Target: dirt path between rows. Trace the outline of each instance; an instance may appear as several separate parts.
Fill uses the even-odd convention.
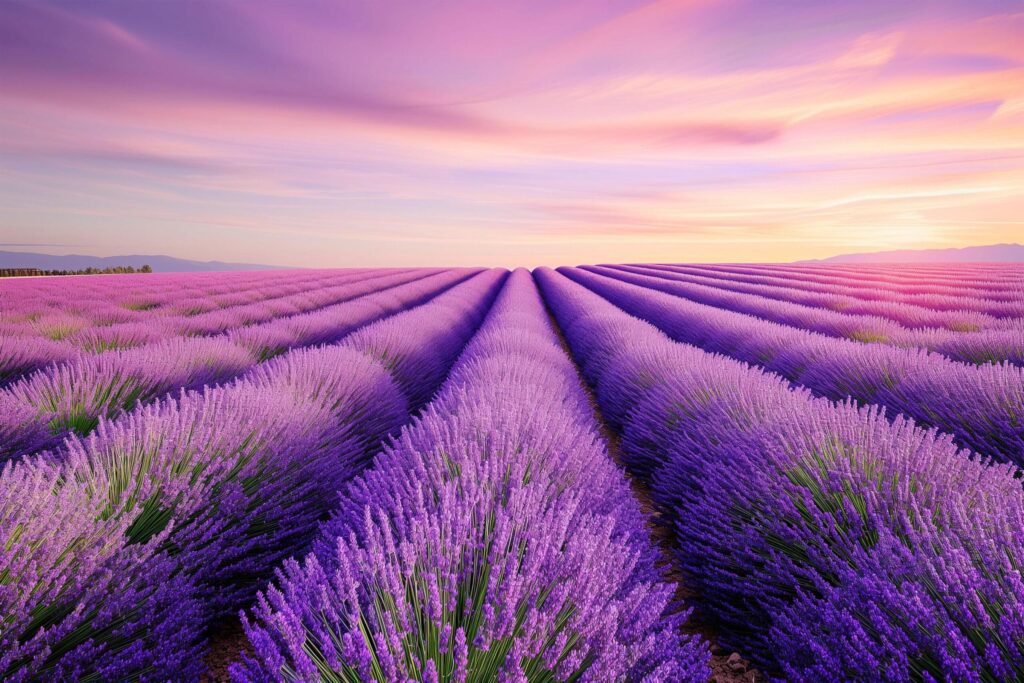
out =
[[[649,489],[643,481],[630,475],[624,466],[621,457],[621,439],[607,424],[601,412],[594,393],[583,377],[559,325],[549,309],[549,319],[563,349],[576,366],[580,384],[587,397],[600,433],[607,444],[609,456],[622,469],[634,496],[647,519],[652,540],[659,550],[662,560],[661,564],[666,578],[675,583],[676,589],[674,597],[677,602],[689,604],[696,594],[689,586],[686,577],[672,560],[674,544],[671,531],[666,525],[659,522],[661,514],[652,500]],[[717,644],[717,634],[711,626],[700,621],[692,614],[683,627],[684,633],[702,636],[710,645],[712,655],[710,666],[712,673],[708,683],[759,683],[765,680],[763,675],[738,653],[725,650]]]
[[[199,679],[201,683],[228,683],[230,679],[228,670],[231,663],[239,661],[243,650],[246,654],[253,655],[253,650],[243,630],[240,619],[236,617],[232,617],[211,628],[210,641],[210,648],[206,657],[207,671],[205,675]]]

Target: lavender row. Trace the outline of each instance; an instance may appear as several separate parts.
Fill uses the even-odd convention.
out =
[[[158,326],[130,324],[126,329],[118,326],[88,329],[86,334],[94,337],[113,350],[137,348],[179,336],[194,336],[197,332],[214,336],[225,333],[238,337],[241,342],[268,358],[273,352],[287,347],[287,339],[295,335],[287,330],[297,330],[320,321],[326,321],[339,306],[356,297],[423,278],[436,271],[420,270],[360,278],[329,291],[327,299],[318,298],[310,304],[310,310],[267,320],[260,324],[246,325],[246,320],[237,317],[227,308],[217,321],[207,320],[198,326],[181,318],[172,321],[174,329],[162,329]],[[30,339],[0,336],[0,386],[17,377],[50,365],[72,361],[82,356],[81,350],[66,342],[59,344],[43,339]],[[274,313],[272,309],[258,317],[265,318]],[[260,348],[260,343],[265,337],[266,343]]]
[[[607,268],[584,266],[586,270],[702,303],[834,337],[865,343],[879,343],[906,348],[923,348],[943,355],[954,360],[975,364],[1008,362],[1024,366],[1024,320],[1014,321],[1013,327],[1003,324],[1002,328],[975,332],[956,332],[949,329],[911,329],[891,320],[876,316],[854,314],[816,307],[808,301],[795,302],[777,299],[775,289],[760,286],[736,287],[709,279],[626,267]],[[947,320],[953,326],[979,328],[980,324],[966,322],[977,316],[956,315],[956,322]]]
[[[830,399],[841,400],[850,397],[863,404],[876,404],[911,417],[923,425],[951,433],[961,446],[1000,461],[1024,464],[1024,369],[1008,364],[971,366],[919,349],[905,349],[833,338],[701,304],[578,269],[565,268],[559,270],[632,314],[651,322],[677,340],[763,367]]]
[[[908,293],[879,286],[865,287],[837,283],[825,284],[795,276],[755,274],[761,269],[753,268],[710,267],[685,265],[673,266],[644,267],[647,273],[668,273],[699,278],[695,281],[737,291],[754,292],[769,292],[775,298],[827,308],[837,312],[884,316],[909,327],[939,327],[960,331],[971,331],[1020,321],[1001,321],[1006,318],[1017,319],[1024,317],[1024,290],[1000,295],[980,297],[963,288],[945,287],[941,293]]]
[[[87,316],[97,323],[104,323],[109,315],[112,320],[130,320],[150,313],[203,311],[221,307],[249,303],[260,299],[260,290],[266,288],[292,292],[315,288],[318,282],[344,275],[357,275],[369,272],[364,270],[325,271],[285,271],[252,273],[176,274],[133,276],[65,277],[25,280],[5,280],[0,286],[8,295],[0,305],[0,321],[11,322],[30,320],[52,311],[76,313]]]
[[[371,284],[378,289],[419,279],[442,271],[442,269],[426,269],[404,270],[381,269],[355,274],[347,273],[328,280],[321,280],[315,288],[278,296],[276,292],[263,292],[261,298],[249,303],[220,307],[203,313],[169,316],[163,324],[169,329],[171,334],[184,335],[201,335],[216,334],[281,318],[315,311],[346,300],[367,290]]]
[[[24,329],[9,324],[0,326],[0,385],[20,375],[33,371],[52,363],[64,362],[77,356],[82,349],[98,352],[111,348],[128,348],[194,332],[188,328],[190,321],[186,313],[179,313],[175,318],[162,319],[122,308],[106,302],[115,309],[104,321],[111,324],[95,325],[84,319],[73,319],[66,308],[57,310],[53,315],[31,321],[34,329]],[[262,297],[274,291],[256,289],[249,292],[249,296]],[[345,275],[346,280],[366,280],[358,276]],[[142,317],[141,321],[135,318],[124,319],[132,313]],[[199,332],[209,331],[208,326],[200,328]],[[192,303],[199,300],[187,299]]]
[[[648,275],[666,276],[734,291],[758,294],[792,302],[828,309],[834,312],[885,317],[906,327],[937,328],[965,332],[1019,325],[1024,312],[1024,295],[1013,301],[998,301],[971,297],[964,293],[951,290],[945,295],[926,294],[903,295],[876,288],[870,289],[832,284],[828,285],[792,278],[752,275],[696,266],[672,266],[642,267],[623,266],[619,268]]]
[[[211,621],[246,604],[274,564],[304,548],[333,502],[337,487],[362,469],[382,439],[406,421],[429,377],[418,374],[411,382],[395,369],[426,369],[430,378],[444,374],[482,319],[506,273],[489,270],[445,292],[427,304],[374,324],[341,345],[294,351],[261,366],[232,384],[157,402],[110,423],[104,422],[86,441],[72,440],[61,459],[41,455],[6,466],[0,479],[0,529],[8,540],[0,572],[6,579],[0,595],[0,671],[5,679],[195,680],[201,672],[205,635]],[[411,351],[391,339],[416,338],[422,350]]]
[[[1016,289],[1024,280],[1024,272],[1018,264],[968,264],[942,263],[933,268],[923,268],[908,264],[839,264],[817,265],[761,264],[755,266],[769,270],[775,270],[826,277],[841,277],[870,286],[877,284],[891,284],[903,287],[927,286],[931,285],[964,286],[996,292],[1009,288]]]
[[[695,588],[698,610],[717,627],[720,642],[752,654],[764,669],[793,681],[981,681],[1014,680],[1024,676],[1024,585],[1019,562],[1024,555],[1024,496],[1015,467],[969,460],[947,437],[924,431],[902,417],[888,422],[882,410],[818,398],[754,367],[673,342],[651,325],[631,317],[591,291],[546,268],[535,274],[608,420],[623,433],[622,454],[632,471],[650,482],[653,499],[673,533],[679,567]]]
[[[285,288],[257,286],[245,293],[245,301],[221,307],[211,306],[208,299],[187,299],[190,310],[182,312],[148,309],[143,312],[116,307],[111,311],[92,311],[90,317],[74,313],[69,308],[20,324],[7,324],[0,326],[0,335],[18,337],[27,344],[32,338],[47,339],[63,343],[71,354],[78,348],[98,353],[111,348],[127,348],[179,336],[217,334],[233,328],[267,321],[276,317],[298,314],[337,303],[351,297],[349,290],[360,283],[410,280],[439,271],[392,271],[382,270],[365,273],[345,273],[315,280],[306,286],[289,285]]]
[[[353,296],[368,291],[372,293],[316,311],[240,330],[221,337],[175,339],[153,345],[95,355],[83,354],[68,362],[48,367],[0,391],[0,461],[55,446],[70,433],[88,434],[102,418],[111,419],[128,410],[179,389],[192,389],[232,379],[260,362],[292,348],[335,342],[361,326],[422,302],[471,275],[472,270],[452,270],[377,292],[371,290],[382,281],[356,282],[349,290]]]
[[[887,301],[903,303],[941,310],[954,310],[989,305],[996,306],[992,313],[998,315],[1000,311],[997,307],[1002,304],[1019,305],[1023,294],[1019,283],[990,283],[980,289],[959,281],[938,285],[930,285],[912,281],[902,284],[871,282],[850,278],[840,271],[819,275],[806,271],[755,265],[674,264],[653,266],[661,269],[688,272],[757,285],[769,285],[812,292],[840,294],[862,300]],[[966,304],[958,303],[956,299],[966,299]]]
[[[318,280],[311,289],[304,287],[294,292],[258,287],[252,291],[252,300],[213,307],[200,312],[198,308],[208,308],[203,301],[190,302],[191,309],[183,313],[176,312],[148,322],[166,327],[168,335],[192,335],[215,334],[232,329],[269,321],[276,318],[304,313],[340,302],[351,297],[350,290],[361,283],[379,282],[384,286],[388,283],[399,283],[438,272],[437,270],[407,271],[382,269],[358,273],[346,273]]]
[[[983,286],[1002,283],[1019,284],[1024,281],[1024,270],[1019,263],[1009,262],[965,262],[959,263],[935,262],[931,263],[873,263],[829,264],[826,268],[841,272],[845,271],[855,273],[867,272],[879,277],[903,281],[919,278],[926,280],[930,278],[939,281],[960,281],[977,284]],[[822,266],[803,266],[809,268],[819,268]]]
[[[678,624],[685,614],[671,614],[672,587],[660,577],[644,520],[620,471],[610,461],[574,368],[557,342],[528,272],[514,272],[483,326],[461,356],[445,386],[421,417],[375,459],[374,467],[343,490],[340,507],[323,530],[315,552],[301,562],[289,561],[245,621],[256,655],[232,670],[236,681],[468,681],[583,680],[707,681],[707,647],[696,639],[679,637]]]
[[[937,295],[941,297],[964,296],[983,301],[1004,302],[1016,302],[1020,300],[1022,282],[1021,278],[1011,279],[991,279],[991,269],[986,268],[983,279],[972,278],[964,272],[962,266],[944,263],[946,277],[932,278],[925,275],[908,275],[902,272],[890,275],[874,273],[867,267],[842,268],[835,266],[813,268],[802,266],[755,264],[736,265],[708,264],[702,267],[715,271],[772,277],[802,284],[846,288],[855,296],[864,298],[909,297],[912,301],[915,296]],[[670,267],[666,264],[658,267]]]
[[[129,307],[140,304],[142,309],[163,305],[168,301],[177,301],[182,298],[176,293],[183,292],[207,298],[244,294],[259,285],[278,286],[290,283],[309,282],[338,273],[337,269],[315,270],[242,271],[230,272],[176,273],[158,273],[142,275],[38,278],[4,280],[3,289],[17,294],[17,300],[4,301],[0,306],[0,317],[10,312],[23,309],[26,305],[63,306],[66,302],[75,300],[92,301],[106,300]],[[368,272],[370,269],[347,269],[350,273]]]
[[[408,292],[407,284],[416,287],[422,281],[451,283],[478,271],[471,269],[438,270],[434,269],[420,269],[415,271],[407,271],[364,277],[332,290],[323,298],[318,297],[309,307],[290,314],[272,316],[262,315],[262,322],[251,322],[232,319],[212,321],[209,331],[218,334],[225,334],[234,341],[243,345],[265,358],[270,357],[299,343],[315,343],[318,334],[328,335],[326,341],[330,338],[330,321],[333,315],[351,301],[370,294],[387,297],[391,293]]]

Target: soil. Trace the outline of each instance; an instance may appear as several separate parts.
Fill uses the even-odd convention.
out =
[[[676,590],[674,597],[677,602],[689,603],[695,594],[683,573],[672,560],[673,542],[671,531],[666,525],[659,523],[661,514],[653,502],[648,488],[643,481],[630,475],[623,465],[621,458],[621,439],[605,422],[592,389],[580,374],[579,380],[589,401],[601,435],[607,444],[610,458],[623,470],[634,496],[647,520],[652,539],[660,551],[664,576],[675,584]],[[712,655],[709,664],[712,674],[707,683],[761,683],[767,680],[761,672],[751,666],[749,661],[736,652],[728,651],[717,644],[717,634],[712,627],[691,615],[683,627],[684,633],[702,636],[709,644]],[[571,359],[575,359],[555,318],[549,313],[549,319],[563,349]]]
[[[228,669],[230,664],[241,659],[240,653],[245,652],[251,655],[252,649],[244,632],[240,621],[236,616],[214,626],[211,631],[210,646],[206,659],[208,669],[206,674],[200,679],[200,683],[226,683],[230,680]]]

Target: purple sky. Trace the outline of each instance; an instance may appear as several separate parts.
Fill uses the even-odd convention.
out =
[[[0,3],[0,247],[57,253],[162,253],[190,258],[321,266],[431,264],[537,265],[602,261],[792,260],[849,251],[1021,241],[1024,223],[1024,2],[758,2],[752,1],[470,2],[355,0],[348,2],[6,0]]]

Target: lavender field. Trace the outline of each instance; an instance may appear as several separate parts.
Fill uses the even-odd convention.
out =
[[[284,270],[7,279],[0,284],[0,679],[14,681],[718,681],[1024,681],[1024,264],[920,264],[908,265],[604,265],[573,268]]]

